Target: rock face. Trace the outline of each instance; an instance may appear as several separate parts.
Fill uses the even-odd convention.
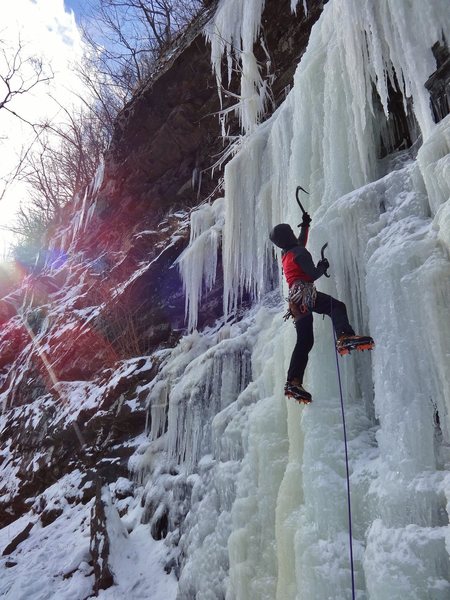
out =
[[[114,579],[108,564],[108,560],[110,552],[110,541],[107,529],[107,519],[105,505],[109,502],[102,494],[101,482],[97,481],[95,501],[92,511],[91,524],[91,542],[90,547],[94,569],[95,580],[94,591],[97,595],[100,589],[106,589],[113,585]]]
[[[437,42],[432,49],[436,60],[437,68],[425,84],[430,93],[431,97],[432,106],[435,122],[442,120],[450,112],[450,53],[447,45],[441,42]]]
[[[200,31],[218,3],[214,2],[206,14],[191,26],[176,58],[171,58],[165,69],[137,94],[119,116],[107,161],[107,182],[101,193],[106,208],[118,198],[121,204],[131,202],[134,213],[141,205],[145,212],[167,212],[167,208],[175,208],[197,205],[199,197],[197,189],[192,190],[191,183],[199,171],[203,173],[200,198],[205,199],[217,186],[217,178],[211,177],[209,170],[222,146],[217,116],[220,107],[215,78],[211,68],[210,49]],[[273,77],[272,90],[275,106],[282,101],[290,84],[299,59],[307,44],[310,29],[319,16],[325,1],[309,2],[308,14],[293,15],[287,10],[280,11],[276,2],[267,2],[263,18],[262,38],[269,52]],[[256,51],[262,69],[268,59],[260,44]],[[237,134],[237,122],[234,129],[230,135]]]

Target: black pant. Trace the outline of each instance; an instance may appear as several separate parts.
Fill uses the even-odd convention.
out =
[[[302,384],[304,372],[306,368],[308,360],[308,355],[314,344],[313,327],[313,315],[310,310],[296,320],[295,324],[297,335],[297,340],[292,355],[287,377],[288,381],[296,379]],[[344,303],[324,293],[317,292],[316,300],[312,311],[319,314],[325,314],[331,317],[337,338],[343,334],[355,335],[348,319],[346,307]]]

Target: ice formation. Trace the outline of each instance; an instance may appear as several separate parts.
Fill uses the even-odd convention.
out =
[[[97,194],[102,184],[104,175],[104,162],[101,161],[91,182],[86,188],[83,194],[75,196],[72,209],[73,213],[73,217],[65,229],[61,229],[58,236],[56,236],[51,240],[53,245],[49,249],[49,258],[52,255],[51,250],[56,250],[68,252],[72,250],[81,232],[85,231],[91,220],[95,212],[97,201]]]
[[[196,329],[198,316],[198,308],[201,302],[204,288],[210,291],[216,280],[218,253],[221,243],[224,218],[224,205],[223,198],[219,198],[211,205],[206,203],[191,213],[190,243],[188,247],[178,260],[181,275],[183,280],[186,300],[186,316],[188,316],[188,330]]]
[[[211,56],[213,69],[217,80],[219,94],[221,98],[226,85],[230,83],[234,70],[240,70],[240,93],[233,108],[239,116],[242,128],[246,133],[253,130],[264,112],[268,87],[268,81],[263,79],[260,72],[259,66],[253,52],[254,43],[259,33],[261,18],[265,0],[248,0],[244,3],[240,0],[221,0],[214,17],[206,28],[206,35],[211,45]],[[222,58],[225,54],[227,62],[228,80],[225,84],[222,80]],[[225,127],[226,119],[223,119],[223,133],[225,134]]]
[[[377,345],[372,355],[351,356],[340,362],[348,424],[357,599],[394,600],[402,598],[443,600],[450,596],[448,515],[450,508],[450,307],[450,201],[450,116],[434,125],[424,83],[436,67],[430,47],[450,31],[450,15],[447,1],[330,0],[314,28],[288,98],[268,121],[257,126],[256,109],[251,118],[242,113],[245,136],[225,171],[225,219],[222,244],[226,312],[230,325],[189,335],[167,358],[150,396],[152,444],[163,442],[170,457],[184,467],[193,487],[191,508],[179,530],[183,562],[178,597],[279,600],[344,599],[351,597],[344,454],[332,331],[329,321],[315,320],[316,343],[307,370],[306,387],[313,393],[314,403],[304,409],[283,399],[282,390],[294,336],[292,325],[282,321],[284,287],[267,236],[274,223],[299,221],[294,195],[298,183],[311,192],[306,204],[314,219],[309,248],[316,257],[323,242],[328,240],[332,279],[319,282],[319,289],[345,300],[355,330],[373,335]],[[195,218],[191,246],[184,256],[184,275],[191,326],[195,326],[202,288],[215,280],[217,264],[209,252],[219,247],[212,207],[204,207]],[[222,0],[214,25],[222,34],[218,40],[210,33],[213,65],[218,74],[221,54],[246,53],[256,38],[263,2],[239,3]],[[418,125],[410,131],[415,147],[379,160],[379,140],[389,135],[388,88],[398,86]],[[232,319],[244,293],[253,297],[254,308],[236,323]],[[257,94],[259,83],[250,69],[251,90]]]
[[[242,89],[236,103],[243,131],[236,156],[225,166],[224,197],[191,212],[191,243],[177,262],[184,282],[188,330],[175,348],[157,353],[143,366],[124,362],[109,385],[133,370],[160,365],[158,375],[139,393],[148,393],[148,428],[128,466],[142,491],[128,508],[104,495],[112,544],[110,566],[120,579],[118,587],[100,591],[100,597],[147,597],[175,600],[249,600],[346,600],[352,597],[343,435],[333,336],[330,321],[315,318],[315,346],[311,354],[305,385],[315,400],[305,408],[283,398],[283,386],[295,335],[292,324],[283,321],[285,287],[267,233],[278,222],[300,222],[294,192],[299,183],[311,193],[304,201],[314,220],[309,245],[314,257],[327,240],[332,279],[318,281],[318,288],[345,301],[355,330],[375,337],[375,352],[339,359],[347,419],[356,593],[357,600],[444,600],[450,598],[450,308],[450,116],[434,124],[424,83],[436,68],[431,46],[450,33],[449,0],[329,0],[313,30],[288,97],[268,121],[262,122],[270,77],[263,78],[253,53],[265,0],[221,0],[207,32],[220,91],[226,84],[220,76],[223,55],[231,72],[239,64]],[[16,572],[2,578],[0,590],[8,599],[42,593],[46,597],[85,598],[92,588],[87,531],[89,506],[63,506],[65,518],[43,528],[38,524],[20,552],[32,554],[34,562],[21,561]],[[378,159],[379,146],[392,146],[388,93],[398,86],[409,114],[411,148]],[[54,246],[69,247],[91,219],[102,176],[101,169],[85,198],[77,198],[72,221]],[[224,316],[214,326],[198,331],[198,312],[224,267]],[[108,391],[90,383],[70,389],[71,406],[60,417],[76,419],[78,409],[94,408],[98,396]],[[150,538],[147,519],[167,518],[166,546]],[[179,569],[180,581],[162,572],[169,551]],[[69,313],[79,290],[74,283],[60,305]],[[307,1],[279,0],[284,10],[308,10]],[[63,547],[69,537],[77,550],[68,560]],[[50,507],[60,493],[50,488],[45,495]],[[20,520],[14,524],[13,536],[26,524]],[[123,285],[128,286],[141,271],[136,271]],[[14,471],[6,474],[14,486]]]

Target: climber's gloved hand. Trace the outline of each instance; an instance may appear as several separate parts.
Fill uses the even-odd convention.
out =
[[[310,224],[312,220],[309,214],[305,212],[303,215],[302,219],[301,226],[305,226],[309,227]]]
[[[330,265],[329,266],[329,261],[325,258],[318,261],[320,262],[317,263],[317,267],[318,269],[322,269],[324,273],[326,272]]]

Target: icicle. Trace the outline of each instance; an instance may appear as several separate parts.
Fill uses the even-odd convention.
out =
[[[223,199],[218,199],[211,205],[206,204],[191,213],[191,228],[189,245],[177,261],[180,269],[185,295],[185,313],[188,318],[188,328],[191,332],[197,325],[198,311],[203,295],[203,290],[210,291],[216,281],[218,252],[221,243],[223,223],[223,214],[224,210]]]
[[[298,4],[300,0],[291,0],[291,11],[292,13],[296,13]],[[307,0],[303,0],[303,9],[305,16],[308,13]]]
[[[220,99],[224,85],[222,78],[222,58],[225,54],[228,67],[228,84],[230,83],[233,71],[237,67],[240,71],[241,92],[237,103],[234,108],[238,115],[243,131],[248,132],[252,131],[265,109],[267,90],[267,86],[262,80],[257,62],[253,52],[253,45],[259,34],[261,17],[264,8],[265,0],[221,0],[214,17],[205,29],[205,34],[211,45],[211,60],[217,83]]]
[[[293,222],[297,220],[294,193],[299,183],[309,190],[308,208],[311,212],[378,177],[376,140],[380,134],[380,116],[373,107],[373,85],[377,91],[387,116],[387,77],[394,85],[393,72],[399,81],[404,81],[404,96],[412,94],[413,108],[425,139],[433,128],[428,94],[423,84],[435,68],[431,47],[436,39],[441,39],[442,19],[450,30],[450,18],[442,0],[430,5],[415,1],[407,12],[403,2],[383,1],[379,3],[336,0],[325,5],[321,20],[313,27],[308,48],[295,74],[295,85],[285,102],[271,118],[242,144],[237,155],[227,164],[225,172],[226,215],[224,237],[225,310],[232,310],[245,290],[256,299],[270,286],[273,274],[266,264],[271,251],[268,235],[271,227],[278,222]],[[407,51],[400,51],[400,41]]]

